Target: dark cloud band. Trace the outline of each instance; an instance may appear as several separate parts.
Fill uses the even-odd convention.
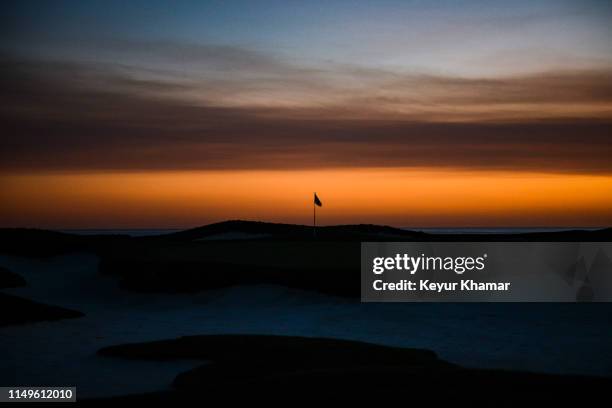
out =
[[[58,170],[279,169],[295,169],[345,167],[451,167],[527,171],[612,173],[612,117],[598,113],[590,117],[558,117],[554,119],[514,118],[510,120],[490,120],[475,114],[463,121],[441,121],[418,115],[387,115],[376,108],[376,98],[367,101],[347,95],[344,107],[290,108],[279,106],[216,106],[210,101],[199,105],[187,99],[166,95],[186,90],[183,84],[149,80],[139,80],[100,68],[92,70],[76,64],[30,62],[4,58],[1,67],[2,83],[0,116],[3,136],[0,140],[0,167],[3,171]],[[612,104],[608,75],[601,73],[580,78],[560,89],[553,75],[537,80],[534,76],[507,82],[430,78],[430,85],[452,90],[456,104],[491,103],[496,89],[509,95],[510,101],[532,103],[534,97],[520,98],[519,94],[530,87],[541,103],[548,88],[550,99],[571,100],[573,94],[582,103]]]

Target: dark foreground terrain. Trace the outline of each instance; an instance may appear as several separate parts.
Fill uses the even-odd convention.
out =
[[[272,284],[348,297],[359,297],[360,243],[367,241],[417,241],[421,242],[472,241],[502,242],[507,241],[531,241],[588,242],[612,240],[612,228],[593,231],[572,231],[503,235],[490,234],[484,235],[431,234],[373,225],[354,225],[319,227],[314,237],[312,227],[306,226],[243,221],[228,221],[170,234],[144,237],[132,237],[124,235],[101,235],[87,236],[40,230],[16,229],[0,229],[0,253],[34,257],[43,257],[75,252],[92,252],[100,258],[100,272],[120,278],[122,286],[131,290],[145,292],[191,292],[239,285]]]
[[[26,286],[26,281],[20,276],[3,267],[0,267],[0,289],[20,287]]]
[[[22,324],[43,321],[49,321],[70,318],[75,318],[82,317],[83,313],[56,306],[49,305],[11,295],[0,293],[0,309],[2,312],[0,315],[0,327],[17,324]]]
[[[388,347],[352,341],[318,338],[248,335],[186,336],[170,340],[107,347],[99,351],[100,355],[114,358],[160,360],[177,359],[200,359],[207,363],[177,376],[173,383],[174,391],[129,396],[91,401],[96,402],[152,402],[160,399],[167,402],[207,401],[214,397],[227,400],[265,398],[269,401],[288,394],[299,401],[333,397],[345,402],[363,402],[364,398],[382,402],[392,400],[407,403],[422,400],[459,403],[468,402],[494,406],[518,403],[550,403],[555,401],[582,403],[606,396],[612,384],[612,379],[490,370],[468,369],[440,360],[433,351]]]
[[[0,268],[0,287],[5,290],[44,281],[33,294],[57,288],[59,295],[36,298],[38,302],[5,293],[0,293],[1,325],[8,342],[46,346],[50,337],[57,348],[32,351],[30,346],[12,348],[18,352],[2,369],[10,374],[28,358],[34,368],[19,378],[31,378],[44,359],[35,353],[56,353],[58,360],[50,359],[47,369],[71,372],[72,365],[79,376],[109,378],[120,366],[151,382],[137,363],[193,362],[195,369],[171,371],[174,381],[141,389],[161,391],[85,401],[107,405],[116,402],[212,403],[217,400],[278,400],[288,392],[294,402],[322,403],[332,397],[337,403],[398,400],[404,403],[424,400],[429,404],[474,402],[484,406],[562,403],[576,405],[608,398],[612,377],[545,374],[464,367],[481,346],[493,351],[481,354],[486,367],[517,367],[495,360],[503,354],[519,360],[531,359],[535,354],[568,356],[562,352],[569,351],[587,366],[601,361],[597,370],[580,372],[607,375],[612,372],[608,343],[610,319],[602,305],[591,304],[570,316],[555,305],[522,304],[505,313],[501,307],[438,305],[360,305],[360,242],[365,241],[612,241],[612,229],[504,235],[436,235],[371,225],[320,227],[315,238],[311,227],[253,222],[231,221],[171,234],[143,237],[120,235],[78,235],[51,231],[20,229],[0,229],[0,253],[19,267],[22,258],[30,258],[40,272],[23,276]],[[393,345],[401,330],[403,341],[395,344],[418,345],[421,349],[384,346],[329,337],[354,337]],[[84,316],[79,312],[44,304],[48,302],[85,311],[85,318],[24,327],[24,323]],[[451,355],[469,356],[460,365],[441,360],[430,348]],[[544,362],[535,368],[562,373],[567,365]],[[64,283],[48,274],[62,274],[70,266],[75,272]],[[291,288],[281,304],[273,299],[279,292],[271,288]],[[84,262],[92,262],[91,277],[79,269]],[[128,344],[124,343],[187,335],[168,340]],[[217,334],[243,331],[276,335]],[[76,365],[72,361],[77,345],[81,361]],[[73,344],[57,340],[79,335]],[[329,330],[349,320],[344,330]],[[90,371],[84,372],[81,365],[89,364]],[[435,342],[443,336],[452,341]],[[184,318],[184,326],[175,322]]]
[[[82,313],[60,307],[48,305],[8,294],[0,293],[0,327],[4,326],[42,321],[57,320],[67,318],[74,318],[83,316]],[[0,267],[0,289],[23,287],[27,285],[26,281],[19,275],[12,272],[4,267]]]

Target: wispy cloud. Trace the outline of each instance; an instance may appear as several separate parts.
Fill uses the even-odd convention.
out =
[[[5,171],[42,170],[209,169],[369,167],[454,167],[560,172],[612,173],[612,132],[612,84],[610,71],[602,70],[552,72],[504,78],[467,78],[387,71],[346,65],[298,66],[251,50],[186,46],[184,51],[169,44],[161,55],[170,60],[173,53],[186,54],[190,62],[198,61],[203,70],[183,76],[172,64],[165,70],[145,71],[137,65],[90,64],[26,60],[4,56],[0,68],[2,72],[0,166]],[[223,75],[223,69],[233,69],[232,75]]]

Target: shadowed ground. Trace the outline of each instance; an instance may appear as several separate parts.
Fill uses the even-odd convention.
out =
[[[1,263],[26,278],[28,286],[5,291],[24,298],[6,297],[4,310],[29,310],[25,298],[86,312],[86,318],[3,328],[2,345],[9,352],[4,362],[4,382],[38,379],[41,383],[78,384],[81,398],[139,393],[135,401],[159,399],[171,402],[201,400],[201,392],[235,397],[292,390],[302,399],[314,394],[346,395],[344,401],[378,393],[430,395],[453,402],[457,395],[466,400],[493,398],[497,405],[502,399],[553,399],[561,395],[578,403],[583,395],[592,396],[609,387],[609,379],[576,376],[571,373],[610,376],[610,313],[606,304],[563,305],[553,304],[430,304],[359,304],[359,254],[361,241],[587,241],[610,240],[610,230],[507,235],[432,235],[369,225],[322,227],[314,240],[311,227],[235,221],[216,224],[178,233],[148,237],[131,237],[123,235],[88,236],[36,230],[0,230],[0,252],[6,254]],[[109,345],[187,336],[191,337],[108,350],[129,358],[107,358],[94,352]],[[535,370],[569,375],[535,374],[499,371],[500,367],[515,370]],[[417,347],[434,350],[441,356],[468,369],[437,359],[430,350],[407,350],[400,347]],[[327,337],[316,340],[305,337],[246,336],[242,333]],[[164,389],[174,384],[173,391],[141,394]],[[373,346],[356,340],[391,346]],[[451,391],[441,394],[439,384]]]
[[[85,316],[80,312],[37,302],[11,295],[0,293],[0,308],[2,312],[0,315],[0,326],[4,326],[42,321],[56,320],[68,318],[75,318]]]
[[[82,313],[64,308],[37,302],[27,299],[3,293],[0,293],[0,310],[3,310],[0,314],[0,326],[4,326],[42,321],[57,320],[67,318],[83,317]],[[6,268],[0,266],[0,289],[15,288],[27,286],[26,280],[22,277]]]
[[[0,289],[19,287],[26,286],[26,281],[19,275],[12,272],[6,268],[0,266]]]
[[[427,397],[437,401],[473,402],[501,404],[515,402],[541,402],[558,400],[580,402],[603,396],[612,384],[612,380],[597,377],[567,376],[493,370],[467,369],[438,359],[432,351],[381,346],[345,340],[282,336],[234,335],[192,336],[170,340],[113,346],[102,349],[97,354],[114,357],[157,360],[174,359],[203,359],[208,363],[178,375],[173,384],[176,391],[162,394],[156,393],[124,398],[132,401],[162,398],[171,401],[203,400],[212,396],[223,396],[228,399],[269,396],[280,391],[306,399],[331,396],[340,397],[345,401],[358,401],[362,398],[391,398],[408,402]]]
[[[431,234],[375,225],[351,225],[319,227],[315,238],[310,226],[243,221],[228,221],[170,234],[145,237],[132,237],[124,235],[105,235],[83,236],[49,231],[20,229],[0,229],[0,253],[34,257],[41,257],[74,252],[92,252],[100,257],[100,269],[102,273],[119,277],[123,287],[136,291],[149,292],[192,292],[238,285],[271,284],[354,298],[361,296],[359,279],[361,242],[396,241],[440,242],[449,241],[537,241],[585,242],[608,241],[612,239],[612,229],[516,234],[462,234]]]

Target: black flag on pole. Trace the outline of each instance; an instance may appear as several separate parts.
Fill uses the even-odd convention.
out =
[[[314,195],[314,204],[320,207],[322,206],[322,203],[318,197],[316,193]]]

